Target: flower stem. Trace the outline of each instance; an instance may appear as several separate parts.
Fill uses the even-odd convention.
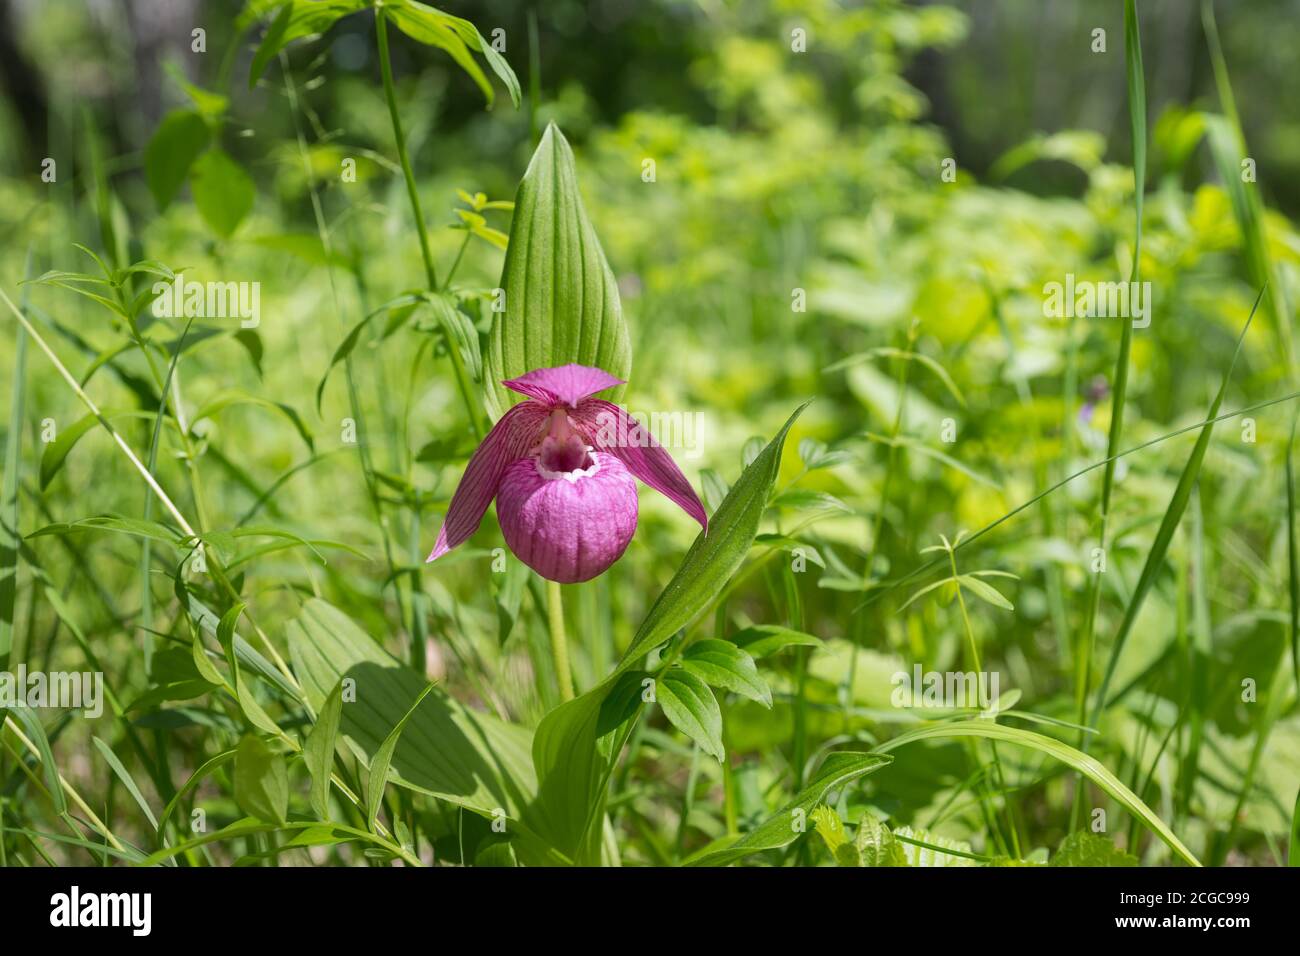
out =
[[[399,161],[403,174],[414,219],[429,291],[436,292],[440,289],[419,201],[417,186],[407,150],[396,99],[388,45],[386,17],[382,6],[376,9],[376,31],[382,79]],[[452,336],[447,334],[447,350],[475,433],[482,436],[486,430],[481,409],[473,400],[474,390],[458,347]]]
[[[547,580],[547,610],[552,652],[562,702],[573,699],[574,692],[570,670],[564,620],[562,591],[559,583]]]

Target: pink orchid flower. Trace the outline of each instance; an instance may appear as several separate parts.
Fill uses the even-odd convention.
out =
[[[623,554],[636,528],[638,513],[636,478],[659,491],[680,506],[707,531],[707,516],[699,498],[671,457],[648,432],[618,406],[591,396],[624,382],[598,368],[571,364],[559,367],[538,369],[501,384],[529,398],[504,413],[475,451],[454,494],[429,561],[435,560],[471,537],[495,496],[501,530],[511,551],[541,576],[564,584],[589,580],[606,570]]]

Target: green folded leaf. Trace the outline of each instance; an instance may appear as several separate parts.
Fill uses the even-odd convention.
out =
[[[56,814],[62,816],[68,812],[68,805],[60,780],[59,770],[54,760],[52,749],[47,734],[35,708],[23,705],[0,710],[0,728],[3,728],[4,716],[10,717],[20,725],[28,739],[35,745],[39,754],[48,797]]]
[[[500,417],[519,397],[499,384],[535,369],[574,363],[597,367],[626,380],[631,370],[631,345],[621,308],[617,284],[583,204],[579,191],[572,150],[560,131],[552,123],[546,130],[519,185],[501,283],[505,291],[505,311],[494,315],[485,364],[487,404],[494,417]],[[622,386],[600,394],[612,401],[620,400]]]
[[[91,736],[94,744],[150,823],[156,830],[158,826],[157,820],[139,788],[111,747],[97,736]]]
[[[993,606],[1008,610],[1014,610],[1014,606],[1003,595],[990,585],[971,574],[961,574],[957,579],[962,587],[964,587],[977,597]]]

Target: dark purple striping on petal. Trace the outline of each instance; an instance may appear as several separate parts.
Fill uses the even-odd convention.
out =
[[[452,498],[434,548],[427,561],[433,561],[472,536],[496,493],[502,475],[511,463],[526,456],[538,439],[548,414],[547,408],[537,402],[528,401],[515,406],[506,412],[476,449]]]
[[[603,400],[590,398],[580,402],[572,418],[595,448],[617,456],[635,477],[663,494],[681,507],[707,531],[707,514],[694,489],[682,473],[671,456],[646,429],[629,416],[618,406]]]

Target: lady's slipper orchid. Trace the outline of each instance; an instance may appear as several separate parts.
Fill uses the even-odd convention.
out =
[[[498,518],[508,546],[527,565],[547,579],[563,583],[584,582],[603,572],[623,554],[637,525],[637,478],[678,504],[707,530],[707,515],[698,497],[671,457],[646,429],[614,404],[590,396],[623,382],[600,369],[570,363],[562,367],[538,369],[501,384],[529,398],[506,411],[475,451],[454,494],[429,561],[433,561],[472,536],[492,500],[496,497]]]

